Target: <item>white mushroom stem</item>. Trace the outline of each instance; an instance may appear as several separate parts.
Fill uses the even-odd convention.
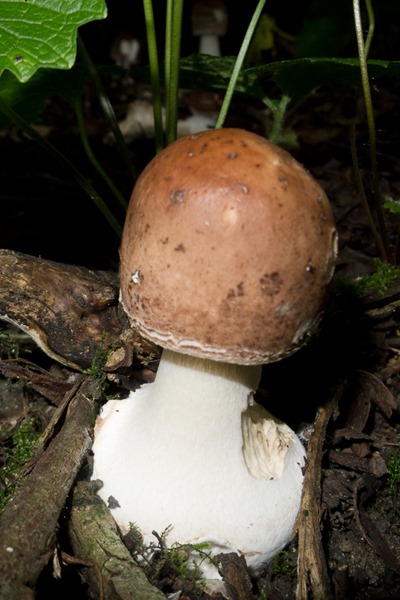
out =
[[[215,34],[204,34],[200,36],[199,45],[199,53],[214,56],[221,56],[221,53],[219,36]]]
[[[294,432],[276,420],[260,406],[254,404],[253,393],[258,385],[261,368],[256,366],[240,366],[196,358],[164,350],[155,381],[131,393],[127,400],[107,402],[96,426],[94,449],[94,476],[105,483],[99,493],[107,503],[111,496],[120,505],[111,511],[121,530],[125,533],[133,522],[140,529],[146,542],[155,541],[152,531],[161,533],[171,526],[166,542],[189,544],[211,541],[213,553],[234,551],[244,555],[250,568],[257,573],[271,557],[289,541],[299,506],[303,479],[304,449]],[[203,563],[201,567],[206,577],[218,577],[217,570]]]

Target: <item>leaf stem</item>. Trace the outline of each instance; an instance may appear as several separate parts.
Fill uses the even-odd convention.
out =
[[[259,0],[249,25],[241,45],[230,79],[218,117],[215,127],[219,128],[223,127],[231,102],[239,75],[243,65],[245,57],[247,52],[253,35],[265,4],[266,0]]]
[[[283,131],[284,121],[286,113],[287,108],[291,100],[290,96],[284,93],[283,93],[279,101],[272,101],[267,97],[263,99],[264,102],[268,107],[271,111],[273,115],[273,122],[271,130],[268,139],[272,142],[276,144],[281,143],[283,136]]]
[[[375,224],[370,208],[366,195],[360,171],[358,164],[356,144],[355,119],[354,118],[351,128],[350,143],[352,160],[355,178],[355,182],[359,195],[361,204],[367,219],[368,224],[377,247],[380,254],[383,260],[387,260],[387,253]]]

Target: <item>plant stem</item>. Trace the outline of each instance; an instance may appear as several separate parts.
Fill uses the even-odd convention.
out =
[[[78,52],[83,64],[87,70],[96,90],[100,104],[106,117],[108,120],[116,142],[119,151],[122,159],[124,161],[126,170],[130,177],[133,184],[137,177],[132,164],[131,156],[121,132],[114,110],[100,80],[95,66],[92,61],[80,36],[78,34]]]
[[[147,42],[149,58],[150,73],[152,92],[153,111],[154,117],[156,149],[157,154],[164,146],[164,137],[162,117],[161,94],[158,53],[153,10],[152,0],[143,0],[144,13],[145,17]]]
[[[365,55],[367,59],[369,52],[374,32],[375,26],[375,19],[372,5],[370,0],[365,0],[367,10],[368,18],[368,32],[367,37],[365,41]]]
[[[94,167],[103,179],[124,210],[126,210],[128,204],[126,200],[122,195],[95,156],[86,133],[82,108],[81,102],[79,100],[74,103],[74,108],[81,138],[84,149],[89,160]]]
[[[215,127],[218,128],[223,127],[229,108],[240,72],[253,35],[265,4],[266,0],[259,0],[249,25],[245,35],[234,66],[221,108],[219,114]]]
[[[61,152],[42,136],[0,98],[0,110],[8,119],[21,128],[22,131],[35,141],[53,157],[70,175],[89,196],[106,219],[118,237],[121,237],[122,232],[122,228],[118,221],[108,207],[104,201],[95,190],[90,183],[81,173]]]
[[[286,113],[287,108],[292,98],[286,94],[283,94],[278,102],[276,101],[271,101],[267,98],[264,99],[264,103],[269,107],[273,115],[273,122],[271,130],[269,136],[269,140],[274,143],[277,144],[281,143],[283,135],[283,131],[284,121]]]
[[[165,66],[166,108],[166,143],[167,145],[175,141],[177,134],[178,93],[179,87],[179,64],[183,6],[183,0],[167,0],[167,12],[165,42]]]
[[[387,260],[387,253],[375,224],[364,189],[363,183],[358,164],[356,144],[355,125],[355,118],[352,123],[350,140],[351,144],[351,153],[356,185],[359,195],[361,204],[367,219],[368,224],[377,247],[380,254],[383,260]]]
[[[368,127],[370,148],[370,158],[372,178],[372,196],[375,210],[383,245],[385,249],[385,255],[384,260],[388,258],[389,248],[383,214],[381,198],[379,187],[379,180],[377,162],[376,131],[373,110],[371,92],[369,81],[366,50],[369,50],[370,41],[372,41],[368,35],[368,48],[364,41],[359,0],[353,0],[353,8],[356,36],[360,66],[362,86]],[[369,5],[368,15],[371,16],[373,6]]]

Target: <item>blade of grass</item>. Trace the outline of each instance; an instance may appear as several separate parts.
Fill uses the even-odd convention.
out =
[[[159,65],[157,43],[155,28],[152,0],[143,0],[144,13],[145,17],[146,32],[149,60],[153,108],[155,130],[156,152],[158,153],[164,146],[164,135],[162,118],[161,95],[161,91],[159,71]]]
[[[183,4],[183,0],[167,0],[167,13],[166,24],[165,47],[165,65],[166,107],[166,143],[167,145],[175,141],[177,134],[178,91],[179,87],[179,66],[181,37]]]
[[[59,150],[43,137],[0,98],[0,110],[8,119],[19,127],[27,135],[36,142],[52,156],[90,197],[106,219],[118,237],[121,237],[122,232],[122,228],[120,224],[101,197],[96,191],[90,183],[83,175]]]
[[[240,72],[253,35],[265,4],[267,0],[259,0],[249,25],[245,35],[234,66],[231,77],[229,82],[215,127],[218,128],[223,127],[231,102]]]

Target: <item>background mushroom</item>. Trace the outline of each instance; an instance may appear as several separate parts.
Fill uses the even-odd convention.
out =
[[[192,31],[194,36],[199,37],[199,53],[217,56],[221,56],[220,43],[219,37],[226,35],[228,24],[228,12],[224,2],[221,0],[196,0],[193,6],[192,13]]]
[[[123,533],[134,522],[149,543],[154,529],[160,534],[169,527],[166,542],[190,544],[210,540],[213,553],[234,551],[244,555],[251,570],[256,574],[290,538],[300,502],[305,451],[294,432],[253,401],[263,363],[284,359],[303,345],[317,326],[336,257],[336,232],[328,200],[319,185],[289,154],[255,134],[236,129],[219,129],[185,137],[166,148],[146,168],[135,186],[127,215],[121,248],[121,300],[133,326],[164,349],[155,381],[140,388],[123,401],[108,401],[97,423],[94,446],[94,477],[104,481],[99,494],[107,501],[113,497],[112,513]],[[218,576],[214,566],[200,564],[207,578]]]

